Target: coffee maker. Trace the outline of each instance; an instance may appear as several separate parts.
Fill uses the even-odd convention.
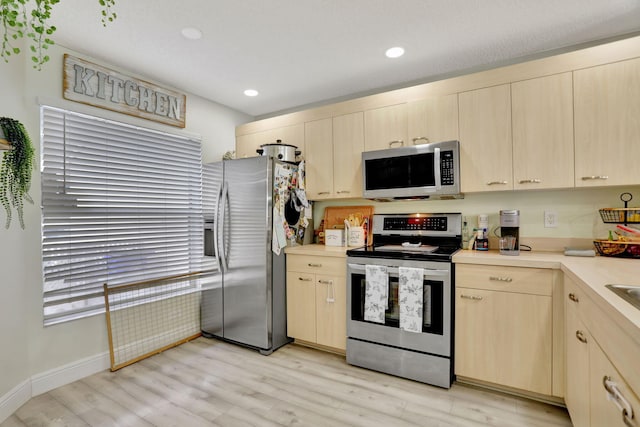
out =
[[[519,255],[519,210],[500,210],[500,235],[499,244],[500,254],[507,255]]]

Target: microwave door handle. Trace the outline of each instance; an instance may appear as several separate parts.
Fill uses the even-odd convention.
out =
[[[449,275],[449,270],[429,269],[424,269],[423,273],[425,278],[430,277],[440,277]],[[366,272],[366,266],[361,264],[356,264],[348,263],[348,270],[351,272]],[[387,267],[387,273],[396,276],[399,274],[399,268],[395,267]]]
[[[440,148],[436,147],[434,150],[434,168],[435,184],[436,190],[441,190],[442,186],[441,178],[440,157],[441,159],[440,152]]]

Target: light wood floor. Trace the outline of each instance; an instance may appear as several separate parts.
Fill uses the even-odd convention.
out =
[[[343,357],[295,345],[289,345],[268,356],[220,341],[200,338],[116,372],[99,373],[33,398],[0,426],[178,426],[182,427],[215,426],[381,426],[389,427],[416,426],[571,426],[568,416],[564,409],[527,400],[456,384],[449,390],[442,389],[347,365]]]

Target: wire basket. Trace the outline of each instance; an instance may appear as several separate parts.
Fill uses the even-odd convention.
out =
[[[628,207],[628,202],[632,199],[632,195],[629,193],[622,193],[620,198],[624,203],[624,208],[606,208],[598,209],[603,222],[607,223],[640,224],[640,207]]]
[[[640,223],[640,208],[604,208],[599,210],[601,218],[604,223]]]
[[[605,240],[594,240],[594,244],[599,254],[603,256],[630,258],[640,258],[640,243],[636,242],[624,242]]]

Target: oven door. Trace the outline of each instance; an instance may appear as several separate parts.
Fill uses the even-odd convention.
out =
[[[382,259],[348,258],[348,269],[347,334],[350,338],[447,357],[451,356],[451,262],[434,262]],[[422,284],[423,299],[422,316],[422,333],[401,330],[399,324],[400,302],[398,297],[399,279],[398,268],[402,266],[423,268],[424,274]],[[388,303],[385,313],[383,324],[364,320],[366,291],[366,264],[386,265],[388,274]]]

